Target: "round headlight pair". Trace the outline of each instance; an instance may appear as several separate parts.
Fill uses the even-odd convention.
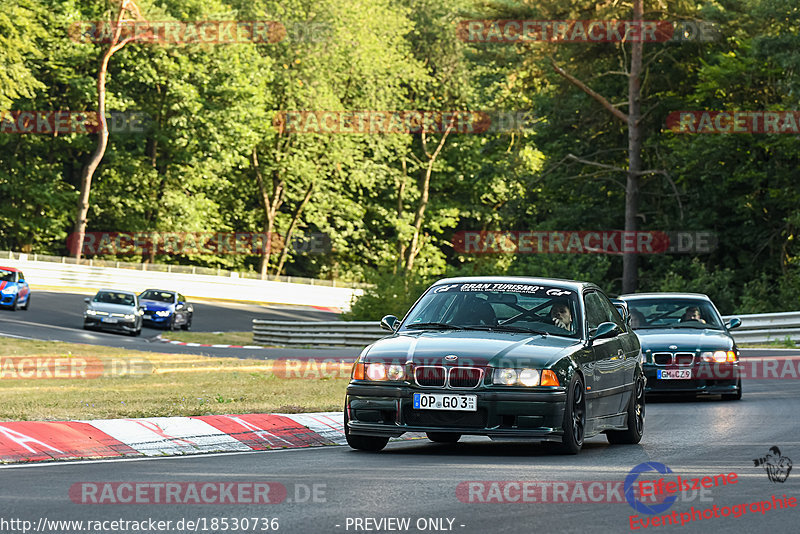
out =
[[[493,377],[493,384],[510,386],[514,385],[533,386],[539,385],[540,381],[540,374],[538,370],[534,369],[522,369],[503,368],[494,370]]]
[[[391,380],[402,380],[404,377],[404,369],[403,365],[378,363],[369,363],[366,367],[366,377],[370,380],[378,381]]]

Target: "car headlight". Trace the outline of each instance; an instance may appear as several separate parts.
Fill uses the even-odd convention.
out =
[[[524,368],[525,369],[502,368],[496,368],[493,373],[492,383],[496,385],[503,385],[510,386],[519,385],[528,387],[537,386],[559,386],[560,384],[556,374],[551,370],[546,370],[540,371],[536,369]]]
[[[167,317],[172,313],[168,310],[165,310],[161,311],[156,311],[155,314],[156,316],[161,317]]]
[[[374,363],[368,363],[366,366],[365,372],[367,379],[375,381],[383,381],[390,380],[394,381],[399,380],[403,380],[405,376],[405,371],[404,366],[396,364]]]
[[[5,288],[0,291],[0,293],[8,295],[9,294],[13,294],[17,292],[19,287],[15,286],[10,286],[6,288]]]
[[[715,352],[707,351],[701,353],[701,359],[706,362],[714,363],[737,362],[738,358],[737,354],[731,350],[726,351],[724,350],[713,351]]]
[[[516,369],[495,369],[493,376],[493,384],[506,385],[515,385],[518,377]]]
[[[85,313],[87,314],[85,315],[89,315],[93,316],[98,314],[97,313],[95,310],[91,309],[87,309]]]
[[[135,314],[125,314],[124,317],[124,319],[129,320],[134,320],[135,316]]]

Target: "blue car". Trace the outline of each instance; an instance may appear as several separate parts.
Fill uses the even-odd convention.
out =
[[[143,321],[146,325],[159,327],[172,330],[179,326],[185,330],[189,330],[192,324],[193,306],[187,302],[184,296],[174,291],[154,289],[147,289],[139,295],[140,304],[144,309]]]
[[[0,267],[0,307],[8,308],[15,312],[17,309],[28,310],[30,302],[30,290],[23,273],[18,269],[10,267]]]

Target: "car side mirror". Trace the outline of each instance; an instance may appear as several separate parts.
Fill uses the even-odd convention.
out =
[[[392,315],[387,315],[382,318],[380,322],[381,328],[390,332],[394,333],[399,325],[399,320],[396,316]]]
[[[84,300],[84,301],[86,304],[90,304],[91,300],[89,297],[85,297]]]
[[[614,337],[619,334],[620,331],[618,325],[612,322],[603,322],[595,329],[594,333],[591,334],[589,338],[590,342],[596,340],[594,339],[609,338]]]
[[[742,323],[741,319],[737,318],[733,318],[725,325],[727,329],[734,329],[740,327]]]
[[[610,299],[620,314],[625,324],[630,324],[630,318],[631,318],[627,303],[619,299]]]

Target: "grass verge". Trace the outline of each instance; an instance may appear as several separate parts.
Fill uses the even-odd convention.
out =
[[[151,353],[87,345],[1,338],[2,354],[0,358],[0,420],[64,420],[277,412],[289,413],[342,410],[347,380],[306,375],[303,379],[286,379],[272,374],[272,361],[206,357],[193,355]]]

